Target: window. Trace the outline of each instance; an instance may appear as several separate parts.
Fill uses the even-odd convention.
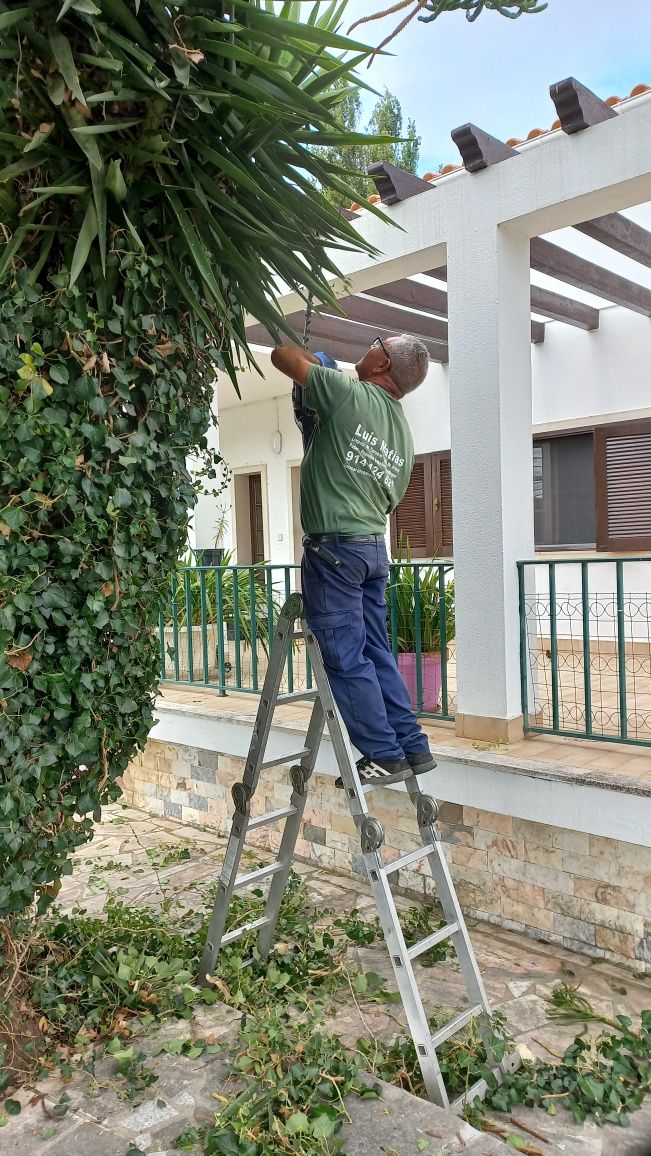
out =
[[[651,419],[595,428],[595,467],[597,491],[597,547],[606,550],[648,550],[651,546]]]
[[[596,513],[593,434],[589,432],[575,435],[552,437],[536,440],[533,448],[535,545],[539,547],[594,548],[596,541]]]
[[[534,439],[533,453],[534,532],[536,549],[651,550],[651,418],[574,432],[543,435]],[[391,545],[394,556],[398,555],[400,538],[409,543],[412,558],[453,555],[451,459],[449,451],[417,456],[407,492],[391,519]]]
[[[408,547],[412,558],[451,556],[453,544],[452,537],[452,495],[450,451],[416,456],[409,484],[404,498],[391,517],[390,522],[392,555],[397,558],[402,541],[404,553]]]

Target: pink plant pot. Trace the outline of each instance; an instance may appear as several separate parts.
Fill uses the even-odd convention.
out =
[[[414,653],[399,653],[397,659],[398,668],[407,687],[414,710],[421,710],[426,713],[434,713],[439,709],[442,683],[442,662],[440,654],[425,654],[421,656],[422,670],[422,708],[418,703],[417,660],[418,656]]]

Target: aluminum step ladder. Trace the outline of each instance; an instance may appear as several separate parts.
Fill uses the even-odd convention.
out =
[[[417,777],[411,776],[405,783],[415,809],[422,846],[385,865],[381,855],[384,833],[383,825],[367,811],[366,797],[377,785],[361,783],[348,736],[335,703],[316,640],[303,618],[301,594],[292,594],[283,607],[277,625],[242,781],[231,788],[235,811],[199,974],[202,982],[209,982],[221,948],[255,931],[260,959],[266,959],[272,947],[282,898],[287,883],[307,797],[308,782],[314,770],[322,735],[327,726],[352,816],[358,830],[364,862],[429,1099],[435,1103],[459,1111],[467,1100],[486,1094],[486,1080],[480,1080],[452,1103],[449,1099],[437,1057],[437,1049],[478,1016],[478,1030],[487,1029],[491,1009],[435,824],[438,811],[436,800],[420,791]],[[453,942],[470,1006],[432,1034],[412,963],[421,955],[447,938]],[[446,925],[407,948],[390,883],[392,875],[427,858]],[[303,748],[265,760],[265,752],[276,706],[299,701],[314,702]],[[288,805],[275,811],[252,817],[251,805],[262,771],[289,763],[292,794]],[[242,874],[237,872],[248,832],[284,820],[285,825],[275,862]],[[263,916],[225,932],[232,893],[260,883],[271,879]],[[304,640],[315,688],[291,693],[279,693],[289,652],[297,639]],[[517,1056],[496,1064],[485,1039],[489,1065],[499,1080],[501,1072],[517,1065]]]

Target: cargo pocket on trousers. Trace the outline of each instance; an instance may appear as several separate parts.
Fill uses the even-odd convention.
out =
[[[352,618],[350,612],[337,612],[312,615],[309,621],[309,626],[318,641],[325,666],[331,670],[344,671],[350,664],[358,648],[353,639],[351,630]]]

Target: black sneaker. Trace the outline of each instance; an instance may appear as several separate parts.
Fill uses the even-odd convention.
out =
[[[406,759],[391,760],[375,759],[368,757],[362,757],[356,765],[362,785],[382,785],[401,782],[413,774],[421,773],[420,769],[414,770]],[[338,777],[335,782],[336,788],[343,789],[343,778]],[[428,766],[423,769],[430,769]]]
[[[405,752],[406,758],[414,774],[421,774],[436,768],[437,764],[430,751],[420,751],[416,752]]]

